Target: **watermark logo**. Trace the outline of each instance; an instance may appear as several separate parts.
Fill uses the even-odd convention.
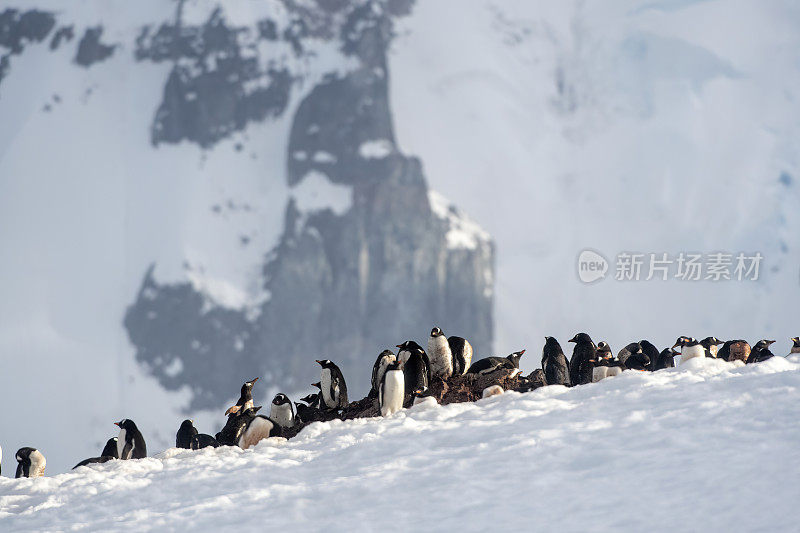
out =
[[[617,254],[614,269],[614,279],[618,281],[643,281],[675,279],[685,281],[758,281],[761,264],[764,258],[760,252],[747,253],[743,252],[733,253],[721,252],[707,253],[681,252],[675,255],[660,253],[621,252]],[[585,283],[591,283],[604,278],[609,268],[609,262],[598,252],[587,249],[579,253],[577,266],[579,279]]]
[[[609,268],[609,264],[605,257],[598,253],[592,250],[586,249],[581,252],[578,257],[578,275],[580,280],[585,283],[592,283],[604,278]]]

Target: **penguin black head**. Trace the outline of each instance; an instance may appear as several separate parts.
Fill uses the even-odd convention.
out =
[[[753,350],[763,350],[768,349],[770,345],[776,342],[775,340],[769,340],[763,339],[759,341],[758,341],[754,347],[753,346]]]
[[[323,368],[330,368],[334,366],[335,366],[333,362],[329,360],[325,359],[326,360],[316,360],[317,363]]]
[[[246,397],[249,395],[251,395],[254,384],[258,381],[259,377],[257,377],[249,381],[247,381],[242,385],[241,392],[242,396]]]
[[[278,405],[278,406],[287,404],[291,403],[289,399],[286,395],[282,393],[279,393],[273,398],[272,403],[274,405]]]
[[[588,334],[584,333],[578,333],[571,339],[567,342],[578,343],[593,343],[592,339],[591,338]]]
[[[524,354],[526,350],[522,350],[517,352],[515,352],[507,356],[507,360],[511,361],[515,368],[519,368],[520,359]]]
[[[129,419],[124,419],[119,422],[113,423],[126,431],[137,431],[137,426],[133,421]]]
[[[396,346],[400,351],[407,351],[411,352],[424,353],[424,351],[420,345],[414,341],[405,341],[405,342]]]
[[[624,348],[624,350],[626,350],[632,354],[642,353],[642,347],[640,343],[636,342],[635,343],[631,343]]]
[[[611,348],[606,341],[601,341],[597,346],[597,354],[598,358],[609,359],[612,357]]]
[[[412,392],[411,396],[411,400],[412,404],[416,398],[420,398],[428,396],[428,390],[429,390],[428,386],[423,386],[419,388],[418,388]]]
[[[700,341],[700,343],[703,347],[707,349],[711,346],[716,346],[720,345],[724,343],[724,341],[720,341],[720,340],[713,336],[710,336]]]
[[[396,354],[387,348],[380,353],[379,357],[393,356]]]
[[[800,337],[795,337],[790,339],[793,343],[793,349],[800,349]]]
[[[43,473],[45,461],[44,457],[36,448],[28,447],[23,447],[18,450],[15,457],[18,463],[15,478],[36,476]],[[31,471],[41,468],[41,472],[38,474]]]
[[[26,464],[30,465],[31,460],[30,455],[34,452],[38,450],[36,448],[28,447],[23,447],[18,450],[16,454],[16,460],[22,464]]]
[[[545,338],[546,342],[543,351],[543,360],[548,354],[552,355],[559,354],[563,355],[563,351],[557,339],[553,337],[548,336]]]
[[[117,445],[118,437],[112,437],[107,441],[103,450],[100,456],[111,456],[117,458],[118,453],[117,452]]]
[[[390,362],[386,367],[386,372],[392,371],[395,370],[402,370],[404,366],[404,362],[397,360]]]
[[[190,431],[194,428],[193,424],[193,420],[189,419],[187,419],[182,422],[180,429],[186,431]]]
[[[431,337],[435,337],[442,336],[443,334],[442,330],[438,327],[434,327],[431,331],[430,335]]]
[[[311,404],[315,402],[318,398],[318,393],[314,394],[310,394],[306,396],[299,399],[299,401],[303,402],[310,405]]]
[[[682,347],[686,346],[690,346],[697,345],[698,341],[692,337],[684,336],[680,336],[676,341],[672,348],[680,346]]]

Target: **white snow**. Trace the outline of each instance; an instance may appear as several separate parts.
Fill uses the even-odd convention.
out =
[[[614,378],[571,389],[555,385],[524,394],[511,392],[473,403],[438,406],[427,402],[389,417],[312,424],[293,440],[269,439],[248,451],[230,447],[193,452],[171,449],[144,460],[106,463],[51,477],[17,480],[0,477],[0,530],[29,531],[76,529],[83,531],[183,529],[345,531],[456,529],[469,531],[551,529],[574,531],[793,531],[800,516],[800,453],[796,406],[800,400],[800,356],[745,367],[710,359],[691,361],[681,368],[651,373],[629,372]]]
[[[452,249],[475,249],[479,246],[490,246],[491,236],[476,223],[460,211],[443,196],[435,191],[430,190],[428,196],[432,211],[437,217],[446,222],[449,228],[446,237],[448,247]]]
[[[390,155],[394,150],[394,146],[391,140],[385,139],[376,139],[364,142],[359,147],[359,153],[362,158],[367,159],[382,159]]]

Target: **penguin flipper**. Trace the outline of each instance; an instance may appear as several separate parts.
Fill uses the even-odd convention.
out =
[[[133,447],[131,442],[129,441],[125,443],[120,459],[128,459],[131,453]]]

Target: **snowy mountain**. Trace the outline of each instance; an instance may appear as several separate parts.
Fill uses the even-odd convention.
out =
[[[216,423],[221,405],[235,397],[240,382],[260,374],[273,385],[260,401],[280,388],[291,395],[319,377],[312,359],[324,355],[342,362],[355,397],[367,392],[369,367],[378,351],[408,338],[423,340],[433,324],[469,338],[481,354],[540,349],[545,334],[565,339],[582,330],[618,348],[644,337],[663,347],[680,335],[783,339],[797,334],[798,250],[798,65],[800,14],[794,2],[640,1],[381,2],[324,0],[131,2],[38,0],[4,3],[0,10],[0,228],[2,297],[0,301],[0,393],[5,450],[32,444],[48,451],[51,471],[66,471],[76,457],[92,455],[123,415],[135,419],[161,450],[171,443],[174,424],[190,412],[200,425]],[[718,253],[758,252],[765,256],[759,281],[615,281],[613,261],[619,253]],[[576,275],[576,257],[590,247],[612,262],[606,279],[587,286]],[[18,403],[32,396],[50,421],[43,425]],[[539,362],[533,356],[522,363],[529,371]]]
[[[246,451],[232,447],[191,451],[173,448],[146,459],[93,465],[51,477],[15,480],[0,478],[0,529],[18,531],[38,531],[74,528],[87,531],[205,529],[229,531],[258,529],[375,531],[441,528],[480,532],[492,528],[521,530],[558,528],[565,531],[790,531],[796,529],[800,496],[797,409],[800,398],[800,358],[795,356],[747,366],[698,358],[679,368],[650,373],[630,372],[600,382],[570,389],[555,385],[524,394],[511,392],[474,403],[419,405],[386,418],[314,423],[292,440],[271,438]]]

